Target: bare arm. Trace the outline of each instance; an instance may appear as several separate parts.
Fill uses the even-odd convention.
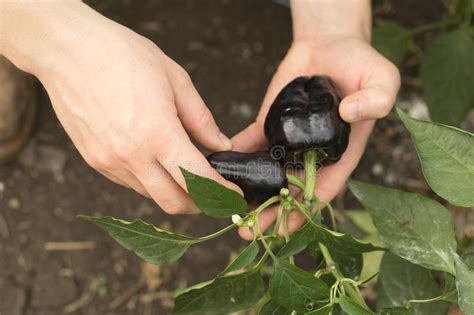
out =
[[[153,43],[129,29],[104,17],[80,1],[70,0],[52,1],[0,1],[0,52],[22,69],[37,76],[46,88],[56,113],[64,128],[87,163],[111,180],[152,198],[168,213],[193,213],[199,211],[186,193],[186,186],[179,167],[183,167],[191,171],[216,180],[237,190],[236,186],[226,181],[215,172],[202,154],[191,142],[190,136],[211,150],[221,150],[230,149],[232,144],[219,130],[210,112],[194,87],[188,74]]]

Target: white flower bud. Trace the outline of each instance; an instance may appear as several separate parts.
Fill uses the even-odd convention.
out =
[[[242,226],[245,222],[244,221],[240,216],[241,215],[235,214],[233,215],[232,216],[232,222],[238,226]]]

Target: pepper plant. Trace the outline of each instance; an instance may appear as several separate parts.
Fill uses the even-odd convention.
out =
[[[81,217],[94,223],[110,234],[113,239],[148,262],[155,264],[169,264],[180,258],[190,246],[215,238],[237,227],[246,226],[253,231],[253,239],[227,267],[213,279],[177,292],[173,314],[226,314],[253,308],[259,315],[293,315],[300,314],[323,315],[334,314],[367,315],[371,314],[390,315],[415,314],[437,315],[447,314],[450,304],[457,303],[466,315],[474,314],[474,253],[466,253],[464,247],[457,244],[452,215],[442,204],[425,196],[353,180],[348,181],[348,187],[370,214],[382,244],[377,245],[362,241],[350,234],[338,232],[331,203],[319,199],[314,193],[317,182],[317,160],[327,155],[327,149],[311,145],[298,153],[304,163],[304,175],[301,179],[293,174],[287,174],[288,185],[294,186],[301,194],[293,194],[285,187],[252,210],[241,195],[211,180],[182,169],[189,195],[203,213],[216,219],[233,221],[227,227],[210,235],[199,237],[187,236],[166,231],[140,220],[129,222],[110,217]],[[453,205],[464,207],[474,207],[474,135],[463,130],[433,122],[414,120],[397,108],[398,114],[412,136],[426,180],[435,193]],[[376,251],[384,252],[380,270],[362,279],[360,273],[365,262],[362,254]],[[267,231],[259,229],[259,213],[270,206],[278,206],[276,223]],[[376,307],[365,301],[360,288],[369,281],[376,279],[378,283]],[[306,219],[305,225],[290,236],[288,232],[288,214],[298,210]],[[294,257],[308,251],[316,267],[309,269],[296,265]],[[280,225],[285,232],[284,238],[277,235]],[[329,217],[331,223],[326,226],[322,217]]]

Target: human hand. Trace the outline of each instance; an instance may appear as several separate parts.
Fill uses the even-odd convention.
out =
[[[43,9],[56,10],[60,7],[65,10],[61,16],[68,16],[68,21],[63,21],[41,44],[41,61],[26,61],[12,54],[14,60],[18,60],[18,64],[37,76],[47,90],[56,113],[64,128],[87,163],[112,181],[135,190],[143,195],[151,197],[169,214],[199,212],[195,205],[185,192],[186,186],[179,167],[213,179],[231,188],[239,189],[219,176],[196,147],[192,144],[187,132],[197,141],[211,150],[231,150],[231,142],[219,130],[210,112],[197,92],[185,70],[168,57],[152,42],[128,29],[105,18],[79,2],[69,2],[64,7],[58,6],[54,8],[45,5]]]
[[[327,75],[333,79],[343,99],[339,107],[340,116],[346,121],[350,122],[352,127],[347,150],[337,163],[321,168],[318,173],[316,195],[320,200],[331,201],[343,187],[346,181],[359,162],[376,119],[383,117],[389,113],[394,103],[400,83],[400,78],[397,68],[373,49],[365,39],[357,36],[351,37],[344,36],[323,41],[304,39],[295,41],[271,81],[256,121],[232,139],[236,151],[253,151],[266,147],[266,140],[263,131],[263,124],[269,108],[279,92],[284,86],[298,76]],[[276,209],[270,208],[261,213],[259,220],[262,230],[268,228],[276,218]],[[304,218],[298,211],[294,211],[290,214],[288,223],[290,232],[299,228],[304,222]],[[241,228],[239,232],[244,239],[252,239],[251,232],[246,228]]]

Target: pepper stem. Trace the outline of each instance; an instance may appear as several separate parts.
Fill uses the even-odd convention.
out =
[[[312,149],[304,152],[304,162],[305,176],[304,199],[306,206],[310,206],[314,198],[315,189],[316,185],[316,173],[317,153],[317,149]]]

